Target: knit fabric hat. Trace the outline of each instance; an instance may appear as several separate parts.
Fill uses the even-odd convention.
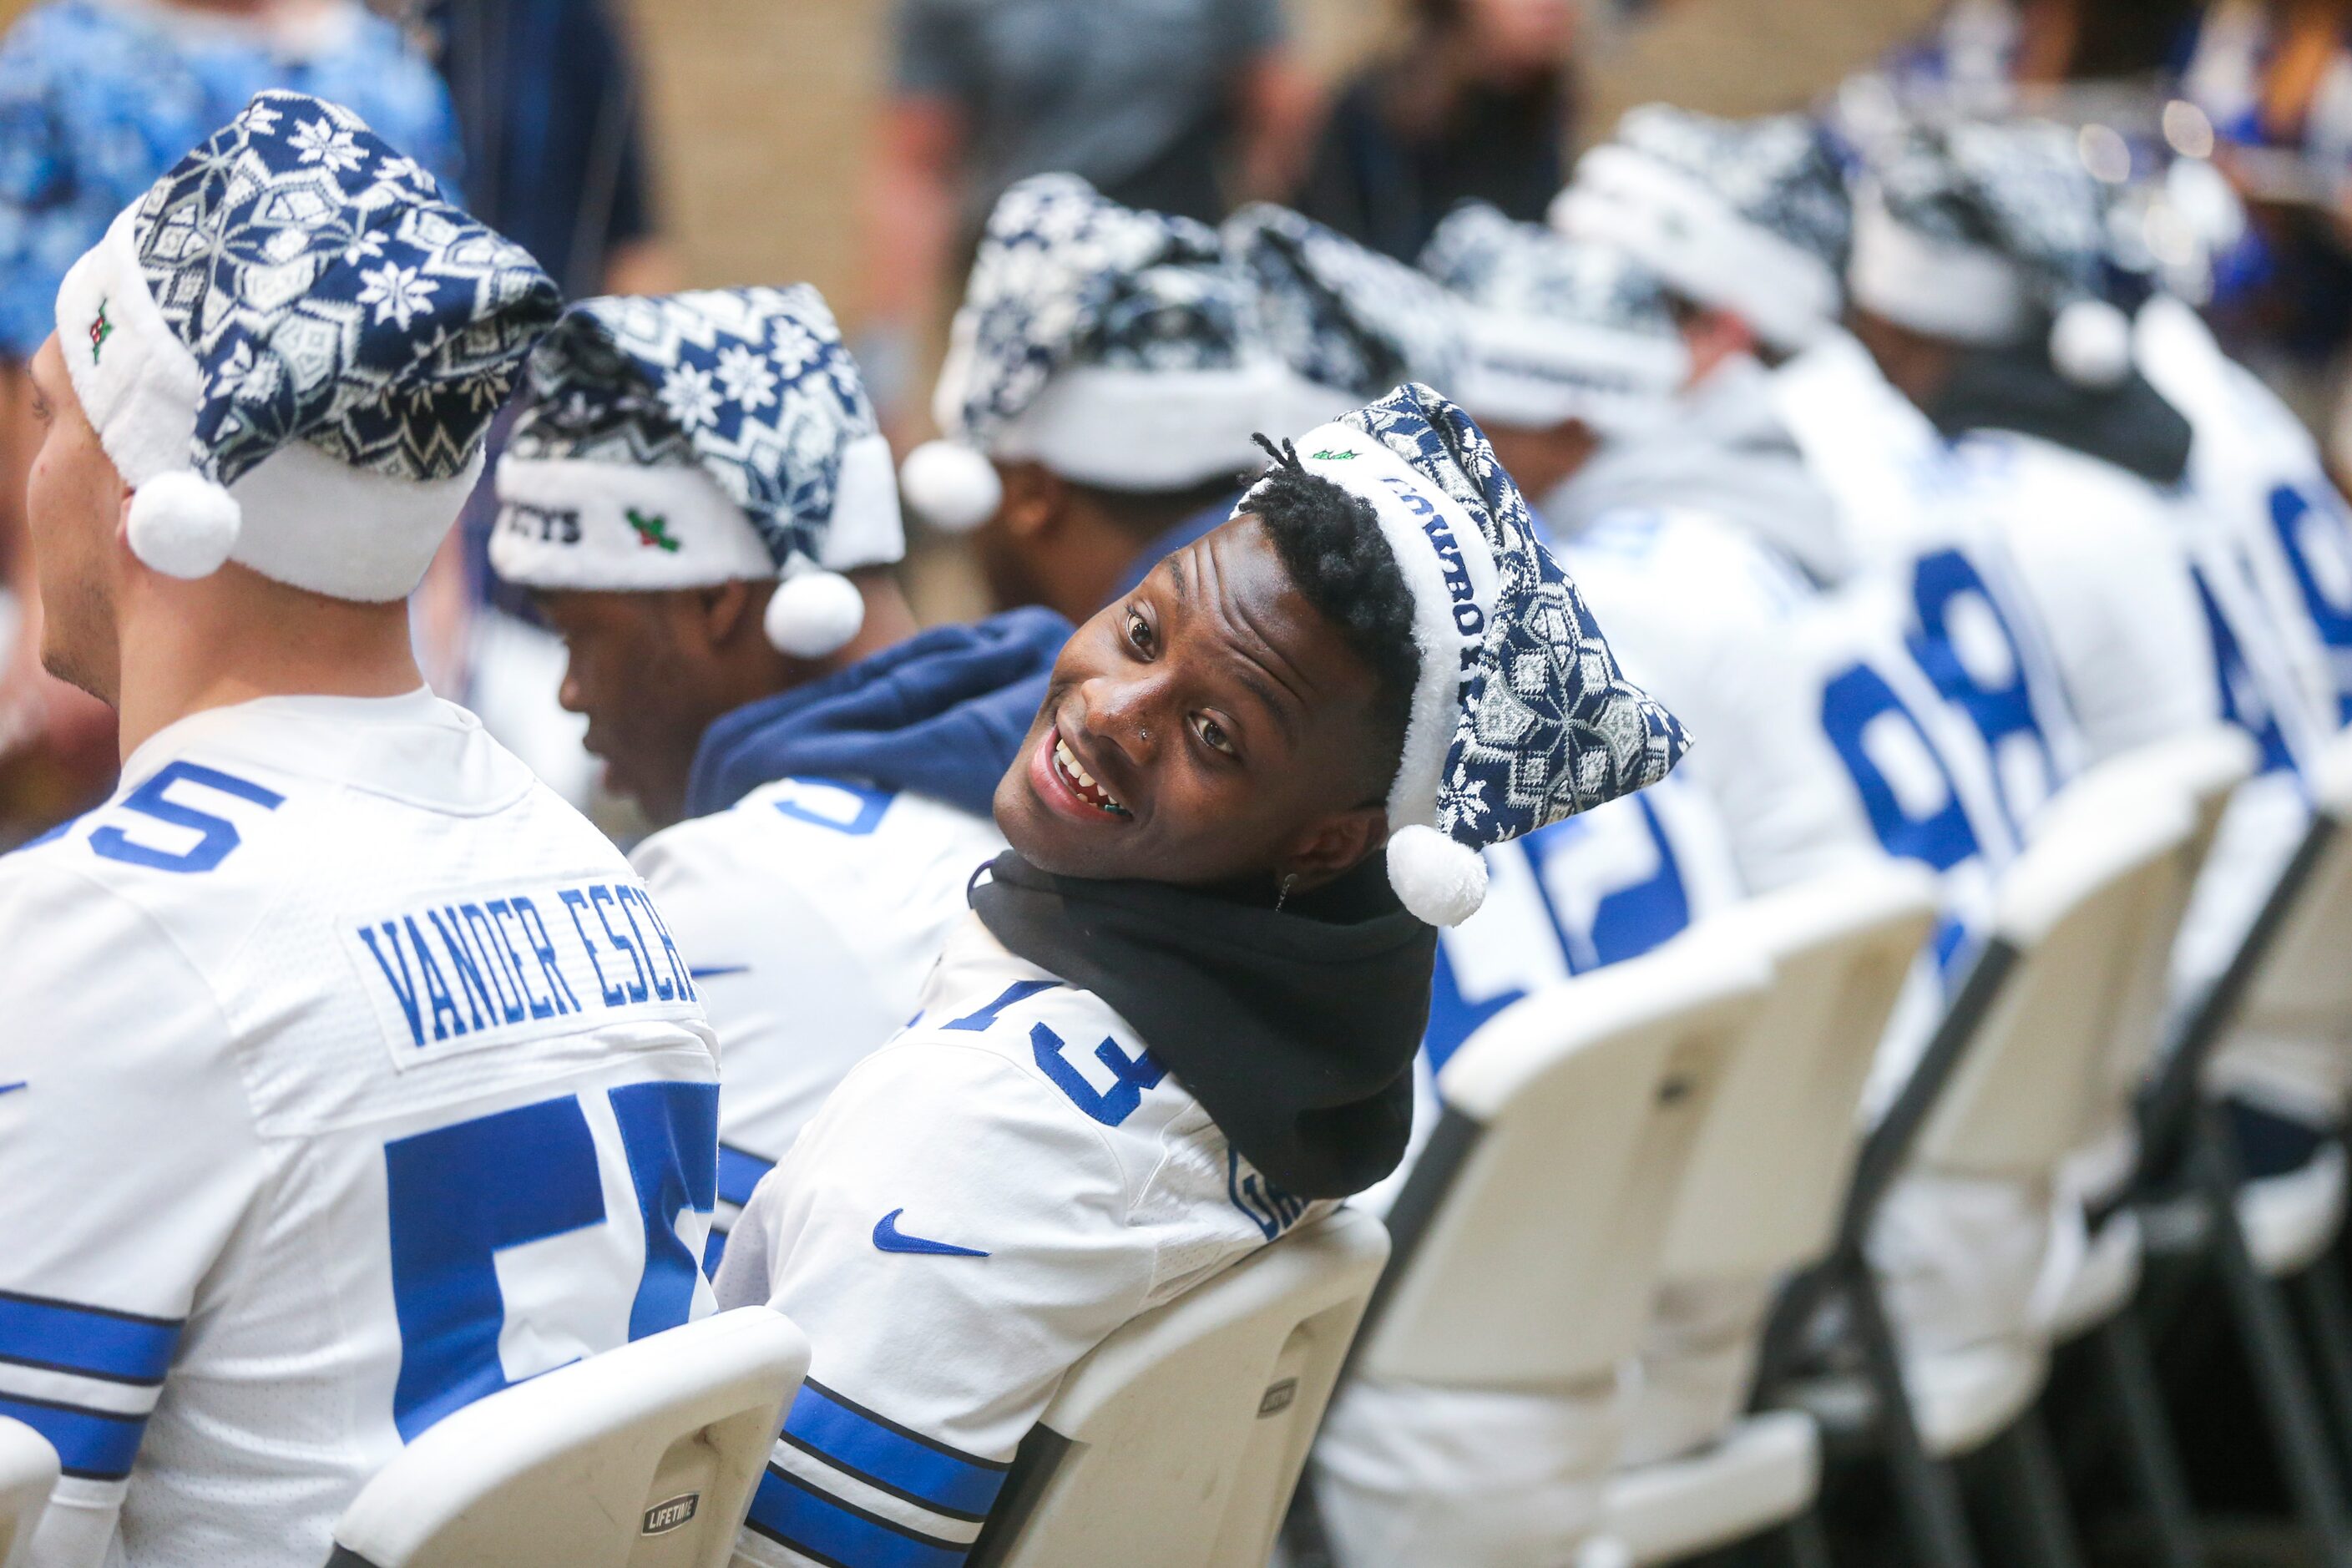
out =
[[[1839,162],[1823,130],[1805,116],[1788,114],[1737,122],[1654,103],[1627,112],[1612,141],[1587,153],[1550,211],[1551,223],[1570,236],[1619,246],[1693,301],[1740,315],[1766,342],[1787,351],[1803,347],[1839,320],[1841,280],[1851,236],[1851,209]]]
[[[2067,378],[2088,386],[2116,385],[2130,372],[2130,328],[2124,314],[2102,297],[2109,195],[2082,161],[2075,134],[2054,122],[2021,121],[1912,125],[1874,150],[1857,192],[1855,245],[1848,282],[1856,304],[1915,331],[1958,342],[1985,345],[2013,344],[2047,331],[2053,363]]]
[[[559,290],[526,252],[450,205],[429,173],[378,138],[349,110],[297,92],[268,91],[173,167],[68,270],[57,297],[58,337],[78,400],[132,494],[127,527],[131,551],[152,569],[178,578],[204,578],[229,559],[297,588],[358,602],[396,601],[413,591],[480,472],[482,437],[530,346],[558,314]]]
[[[1256,288],[1267,339],[1284,369],[1265,421],[1273,429],[1302,429],[1321,424],[1408,381],[1454,388],[1468,357],[1463,312],[1457,302],[1423,275],[1286,207],[1260,202],[1242,208],[1226,220],[1220,230],[1233,259]]]
[[[1574,418],[1610,435],[1650,429],[1667,412],[1688,373],[1689,360],[1657,278],[1616,248],[1567,239],[1548,227],[1516,222],[1490,205],[1470,201],[1443,219],[1421,258],[1422,269],[1465,301],[1470,352],[1456,393],[1474,417],[1494,425],[1541,430]]]
[[[1127,491],[1176,491],[1262,466],[1252,438],[1277,370],[1264,342],[1254,290],[1229,261],[1215,231],[1191,219],[1125,208],[1073,174],[1044,174],[1019,182],[1001,197],[987,222],[935,393],[934,414],[944,437],[911,452],[901,473],[908,501],[933,525],[957,531],[987,521],[1002,499],[990,458],[1034,460],[1073,481]]]
[[[903,539],[891,454],[832,315],[816,289],[804,285],[592,300],[572,306],[529,359],[528,401],[498,468],[500,515],[490,556],[501,577],[534,587],[641,591],[782,578],[767,608],[767,634],[780,650],[818,658],[847,643],[862,624],[862,598],[840,573],[899,560]]]
[[[1479,851],[1657,782],[1679,761],[1690,743],[1678,720],[1626,679],[1575,586],[1545,546],[1518,491],[1471,417],[1427,386],[1410,384],[1294,443],[1298,463],[1370,504],[1412,595],[1420,668],[1399,768],[1389,795],[1388,875],[1404,906],[1431,924],[1455,925],[1475,911],[1485,895],[1486,869]]]

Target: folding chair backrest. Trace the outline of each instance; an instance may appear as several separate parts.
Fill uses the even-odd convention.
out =
[[[1915,1163],[1948,1173],[2018,1177],[2046,1176],[2090,1135],[2114,1095],[2110,1059],[2122,1021],[2132,1009],[2152,918],[2159,921],[2178,899],[2182,853],[2196,826],[2179,795],[2150,792],[2102,796],[2098,810],[2072,810],[2063,799],[2050,808],[2051,824],[2003,873],[1992,937],[2017,952],[2016,963],[1926,1120],[1912,1152]]]
[[[1736,905],[1709,922],[1753,942],[1769,956],[1774,972],[1702,1123],[1674,1211],[1660,1270],[1666,1282],[1767,1279],[1822,1256],[1832,1243],[1859,1136],[1857,1104],[1889,1016],[1937,915],[1937,889],[1931,874],[1915,862],[1890,859],[1820,878]]]
[[[337,1524],[332,1568],[724,1568],[788,1405],[807,1369],[808,1342],[789,1320],[765,1308],[744,1308],[648,1336],[484,1398],[449,1415],[415,1439],[365,1487]]]
[[[2253,978],[2240,1017],[2246,1026],[2334,1042],[2352,1051],[2352,729],[2338,733],[2322,754],[2311,779],[2314,812],[2337,825],[2312,868],[2311,877]]]
[[[2149,744],[2101,763],[2070,784],[2037,827],[2041,833],[2065,832],[2074,817],[2133,808],[2134,802],[2170,798],[2180,801],[2190,814],[2190,832],[2177,853],[2175,874],[2137,914],[2131,963],[2117,1005],[2108,1062],[2112,1100],[2097,1111],[2100,1133],[2128,1122],[2130,1101],[2147,1076],[2149,1061],[2162,1036],[2175,946],[2194,888],[2234,792],[2252,773],[2260,758],[2255,746],[2241,729],[2218,724]]]
[[[1355,1368],[1369,1377],[1507,1388],[1549,1388],[1609,1371],[1632,1349],[1647,1312],[1666,1226],[1691,1146],[1737,1041],[1772,978],[1769,961],[1753,942],[1702,924],[1646,954],[1534,993],[1491,1018],[1448,1060],[1438,1079],[1445,1115],[1391,1215],[1401,1254],[1383,1285]]]
[[[59,1458],[47,1442],[28,1426],[0,1416],[0,1568],[14,1568],[26,1559],[26,1550],[59,1475]]]
[[[1383,1226],[1368,1214],[1344,1208],[1283,1238],[1171,1302],[1129,1322],[1076,1364],[1023,1447],[969,1568],[1088,1568],[1097,1564],[1199,1568],[1264,1564],[1390,1245]]]

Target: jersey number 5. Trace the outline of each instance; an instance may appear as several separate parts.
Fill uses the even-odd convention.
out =
[[[604,1175],[583,1095],[565,1095],[389,1142],[384,1148],[393,1288],[403,1354],[394,1395],[394,1422],[405,1442],[455,1410],[509,1385],[500,1349],[509,1326],[498,1259],[505,1250],[607,1224]],[[644,1264],[627,1305],[628,1340],[687,1322],[700,1275],[696,1257],[677,1230],[686,1212],[709,1215],[716,1199],[717,1085],[654,1080],[600,1091],[612,1111],[644,1241]],[[610,1297],[614,1317],[628,1282],[583,1264],[578,1279],[564,1282],[575,1306]]]

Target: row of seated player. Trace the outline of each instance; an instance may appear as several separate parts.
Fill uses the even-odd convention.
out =
[[[1873,1108],[1898,1101],[2061,784],[2155,739],[2229,720],[2262,748],[2192,966],[2225,954],[2300,830],[2306,778],[2339,719],[2325,593],[2343,515],[2311,464],[2168,300],[2126,319],[2089,289],[2096,224],[2054,224],[2020,188],[2104,201],[2045,126],[1916,127],[1875,147],[1861,205],[1827,129],[1643,111],[1580,168],[1552,233],[1465,209],[1412,271],[1271,208],[1213,232],[1045,176],[1007,195],[981,247],[940,401],[950,440],[893,468],[828,313],[809,289],[751,289],[574,304],[333,105],[267,95],[173,173],[69,278],[38,374],[48,425],[32,495],[53,662],[124,713],[125,791],[5,867],[27,1042],[6,1058],[11,1311],[0,1396],[68,1461],[35,1561],[317,1550],[360,1476],[469,1401],[709,1306],[768,1302],[807,1331],[814,1359],[743,1544],[756,1561],[968,1551],[1060,1379],[1104,1337],[1390,1177],[1438,1102],[1413,1080],[1516,995],[1647,951],[1711,908],[1892,855],[1935,873],[1938,925],[1879,1053]],[[482,420],[518,375],[525,407],[499,475],[498,570],[532,589],[570,647],[564,689],[619,784],[667,821],[629,868],[463,713],[418,691],[399,603],[474,478]],[[1969,1316],[2010,1311],[2048,1230],[2030,1203],[1959,1187],[1911,1188],[1888,1225],[1983,1230],[1918,1268]],[[930,518],[971,526],[1002,594],[1061,605],[919,634],[894,583],[900,487]],[[215,1506],[222,1409],[256,1389],[323,1414],[379,1385],[331,1456],[240,1426],[238,1475],[310,1496],[300,1520]],[[2294,1038],[2238,1053],[2249,1095],[2295,1081],[2324,1100],[2341,1067]],[[1417,1480],[1366,1505],[1444,1536]],[[91,1237],[143,1236],[182,1215],[136,1266]]]

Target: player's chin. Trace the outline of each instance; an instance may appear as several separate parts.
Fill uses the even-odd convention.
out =
[[[1041,800],[1018,768],[1002,782],[994,798],[993,817],[1009,845],[1029,863],[1048,873],[1094,881],[1151,877],[1129,836],[1110,830],[1133,825],[1108,820],[1098,826],[1073,819]]]

